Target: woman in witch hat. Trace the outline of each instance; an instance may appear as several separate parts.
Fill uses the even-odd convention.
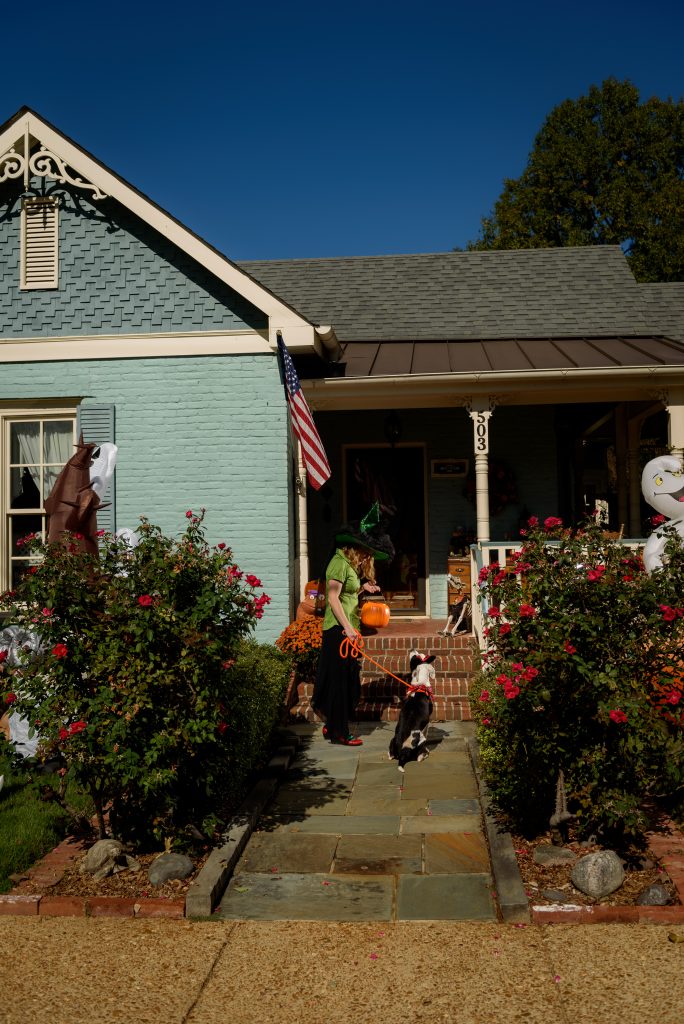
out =
[[[362,740],[349,732],[349,719],[360,697],[360,666],[357,658],[341,656],[340,645],[346,636],[350,641],[357,639],[360,622],[359,611],[359,597],[361,593],[377,593],[380,589],[375,582],[374,561],[388,561],[395,555],[391,539],[380,531],[380,510],[377,502],[359,523],[352,523],[342,526],[335,536],[336,550],[326,569],[326,588],[327,600],[323,628],[323,636],[312,703],[315,712],[325,719],[323,734],[332,742],[352,746],[361,745]]]

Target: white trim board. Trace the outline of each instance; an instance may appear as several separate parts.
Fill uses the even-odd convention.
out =
[[[19,362],[93,360],[102,359],[125,359],[200,356],[274,355],[273,349],[263,335],[251,332],[208,335],[151,335],[129,336],[109,335],[74,337],[17,339],[0,339],[0,364]]]

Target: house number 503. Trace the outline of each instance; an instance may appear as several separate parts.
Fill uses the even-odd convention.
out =
[[[488,440],[488,421],[489,417],[482,412],[477,412],[474,417],[474,445],[476,454],[488,454],[489,449]]]

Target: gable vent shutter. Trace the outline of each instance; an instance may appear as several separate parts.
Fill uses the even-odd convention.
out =
[[[79,405],[77,415],[77,437],[83,434],[84,442],[99,444],[107,442],[115,443],[115,405]],[[98,529],[103,529],[108,532],[114,533],[116,529],[116,470],[112,481],[103,498],[104,503],[110,502],[110,506],[97,512],[97,521]]]
[[[56,288],[58,284],[58,207],[56,199],[32,199],[23,201],[21,217],[22,231],[21,262],[21,289],[37,289]]]

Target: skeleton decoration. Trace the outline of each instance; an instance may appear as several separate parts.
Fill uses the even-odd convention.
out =
[[[664,567],[663,556],[667,540],[666,527],[673,527],[684,542],[684,476],[682,463],[680,459],[671,455],[657,457],[647,463],[643,470],[641,484],[645,501],[668,519],[651,534],[646,543],[643,556],[645,569],[650,574],[656,569]]]

